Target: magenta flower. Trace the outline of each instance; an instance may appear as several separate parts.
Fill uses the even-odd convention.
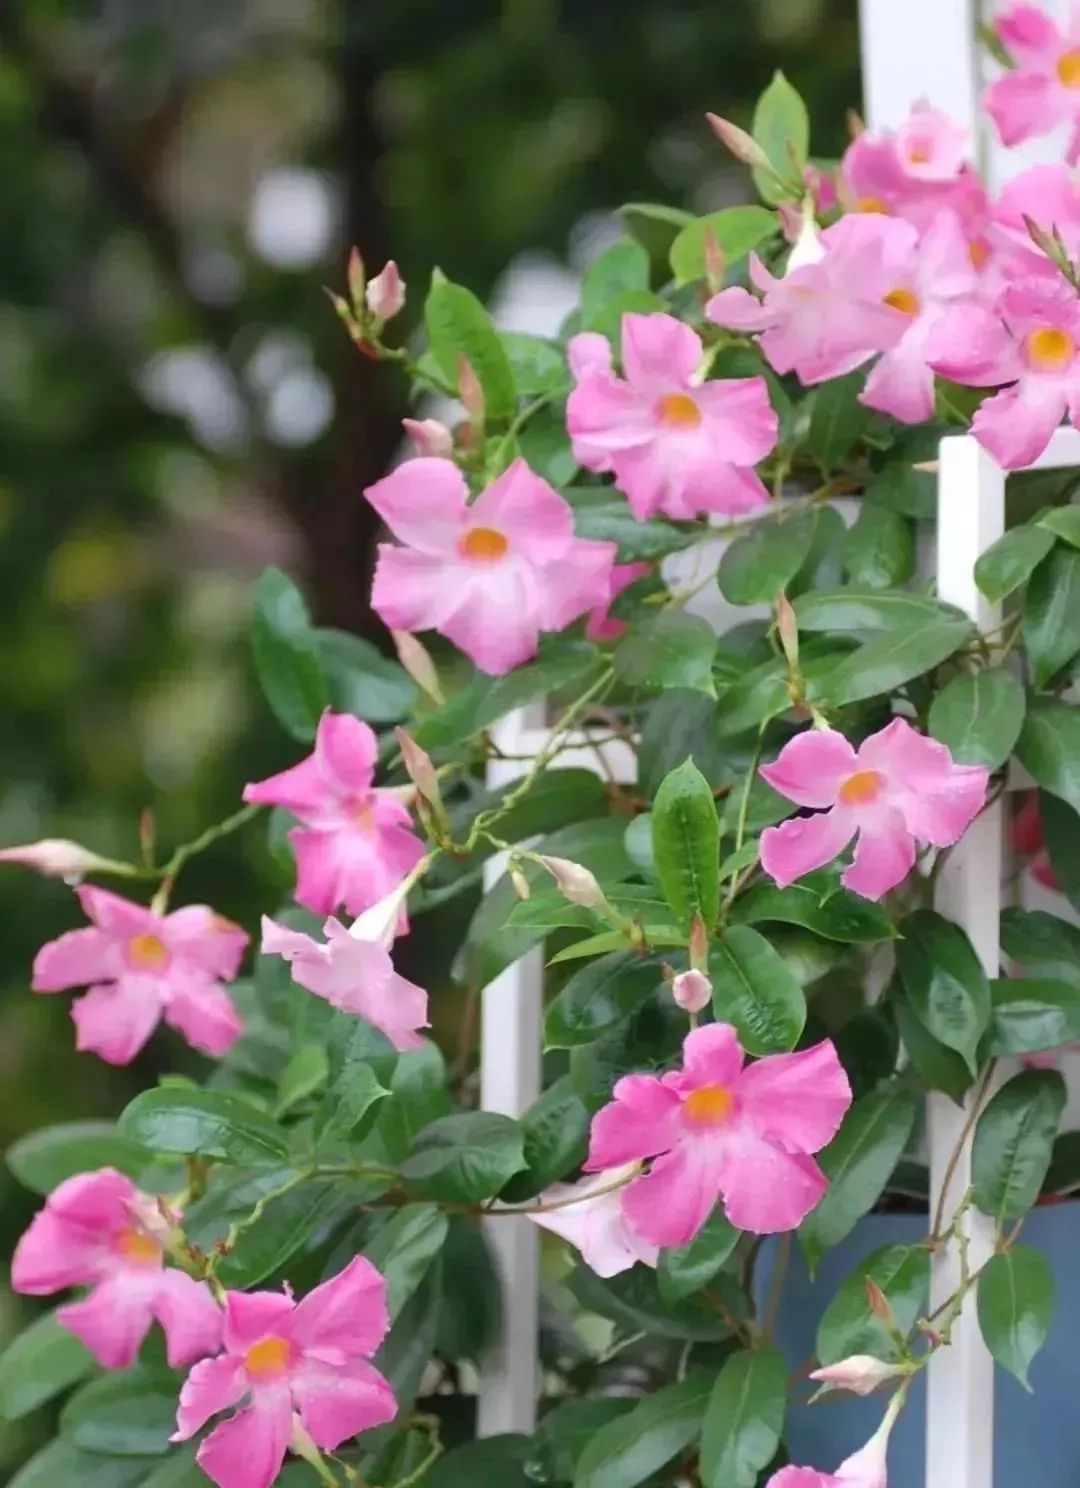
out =
[[[101,888],[85,885],[75,891],[93,926],[72,931],[43,946],[34,960],[32,990],[47,994],[86,985],[91,989],[71,1006],[79,1050],[94,1052],[109,1064],[124,1065],[137,1055],[161,1019],[179,1031],[192,1046],[212,1056],[224,1055],[240,1035],[242,1025],[231,999],[220,983],[234,979],[248,939],[245,932],[207,907],[192,905],[163,916]]]
[[[840,168],[841,194],[849,209],[864,213],[885,213],[907,219],[924,229],[942,208],[949,208],[965,220],[979,198],[985,208],[985,192],[967,160],[967,131],[943,112],[923,101],[913,106],[906,120],[896,130],[862,131],[846,149]]]
[[[593,1116],[586,1173],[653,1158],[649,1174],[632,1180],[622,1192],[623,1216],[639,1237],[661,1247],[687,1244],[704,1224],[720,1197],[731,1224],[759,1235],[795,1229],[827,1190],[827,1180],[811,1155],[830,1142],[851,1102],[850,1086],[830,1040],[805,1051],[765,1057],[744,1068],[744,1054],[732,1025],[715,1023],[692,1031],[683,1043],[683,1070],[659,1076],[641,1074],[622,1077],[614,1087],[613,1100]]]
[[[1027,224],[1028,218],[1048,233],[1057,233],[1071,258],[1080,257],[1080,188],[1074,171],[1060,164],[1048,164],[1033,167],[1012,178],[1002,189],[994,206],[991,234],[1003,271],[999,289],[1010,279],[1044,276],[1056,281],[1060,275],[1058,268],[1032,240]]]
[[[280,1471],[295,1430],[300,1427],[319,1448],[331,1451],[358,1433],[393,1420],[397,1407],[390,1385],[369,1360],[389,1328],[384,1279],[367,1259],[357,1256],[338,1274],[296,1303],[288,1293],[262,1292],[226,1295],[223,1352],[194,1366],[181,1390],[174,1441],[188,1441],[214,1415],[246,1401],[241,1409],[218,1427],[199,1445],[195,1460],[218,1488],[269,1488]]]
[[[131,1365],[155,1319],[165,1333],[168,1364],[176,1369],[218,1349],[223,1318],[207,1286],[179,1270],[164,1267],[164,1249],[173,1219],[152,1197],[142,1194],[127,1177],[110,1168],[71,1177],[56,1188],[17,1244],[12,1263],[12,1287],[18,1293],[41,1296],[76,1286],[92,1288],[88,1297],[58,1309],[58,1321],[83,1342],[105,1368],[118,1369]]]
[[[614,374],[607,339],[587,332],[571,341],[568,358],[578,383],[567,403],[567,426],[576,460],[591,472],[613,472],[616,486],[626,494],[635,517],[642,522],[658,512],[686,521],[706,513],[741,514],[767,502],[768,494],[752,467],[775,447],[778,425],[763,377],[700,381],[704,354],[701,339],[689,326],[667,314],[624,314],[620,342],[623,378]]]
[[[243,800],[278,806],[295,816],[301,824],[288,832],[297,860],[296,900],[315,913],[328,914],[343,903],[350,914],[358,914],[388,894],[425,854],[422,841],[412,832],[409,812],[392,790],[373,788],[378,741],[368,724],[350,715],[326,711],[319,722],[313,753],[295,766],[244,789]]]
[[[957,382],[1003,388],[980,405],[970,430],[1005,470],[1030,465],[1043,451],[1064,416],[1080,428],[1080,299],[1063,279],[1039,278],[1008,284],[993,311],[973,303],[954,306],[933,329],[925,352],[935,371]]]
[[[560,630],[607,598],[615,544],[575,538],[570,506],[519,458],[470,504],[464,476],[449,459],[421,458],[407,461],[364,493],[403,546],[380,544],[372,600],[375,610],[394,631],[438,630],[450,639],[484,671],[499,676],[535,656],[541,632]]]
[[[785,1467],[771,1477],[765,1488],[887,1488],[887,1452],[889,1436],[897,1413],[897,1405],[892,1403],[877,1431],[860,1450],[840,1464],[835,1473],[824,1473],[812,1468],[796,1466]]]
[[[842,875],[842,884],[864,897],[875,901],[902,881],[914,864],[917,842],[945,848],[957,842],[984,804],[989,771],[984,767],[954,764],[947,746],[918,733],[903,719],[898,717],[855,749],[839,732],[829,729],[804,731],[787,743],[774,763],[761,767],[761,774],[775,790],[800,806],[817,809],[817,815],[794,818],[761,833],[760,850],[762,868],[782,888],[834,859],[857,837],[853,862]]]
[[[420,1047],[423,1042],[416,1030],[428,1026],[428,1001],[426,991],[395,972],[388,949],[377,941],[356,935],[357,924],[349,930],[332,916],[323,927],[327,939],[324,944],[305,934],[290,930],[263,916],[261,948],[264,954],[278,954],[291,964],[293,980],[340,1010],[362,1018],[379,1028],[398,1050]]]
[[[991,84],[984,105],[996,124],[1003,143],[1011,147],[1049,132],[1064,122],[1073,126],[1066,157],[1068,165],[1075,165],[1080,157],[1080,8],[1073,7],[1071,22],[1063,29],[1043,10],[1030,4],[1018,4],[995,18],[994,28],[1016,66]]]
[[[611,1187],[638,1170],[638,1163],[630,1163],[622,1168],[590,1175],[571,1184],[554,1184],[541,1194],[541,1202],[560,1206],[528,1214],[533,1222],[559,1236],[577,1249],[585,1263],[599,1276],[606,1278],[626,1271],[638,1262],[655,1268],[658,1258],[658,1246],[644,1239],[630,1226],[622,1205],[622,1188]]]
[[[649,572],[650,564],[643,562],[614,565],[611,571],[607,596],[590,611],[586,627],[586,638],[602,643],[618,639],[627,630],[627,622],[610,616],[610,608],[615,599],[628,587]]]

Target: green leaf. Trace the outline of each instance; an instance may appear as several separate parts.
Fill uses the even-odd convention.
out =
[[[994,1056],[1033,1053],[1062,1047],[1080,1038],[1080,985],[1074,977],[1072,981],[1041,980],[1036,978],[1011,978],[992,982],[993,1019],[987,1045],[988,1052]]]
[[[989,1025],[991,1009],[989,984],[984,969],[968,938],[959,927],[932,911],[919,910],[901,920],[900,927],[902,938],[897,949],[897,964],[910,1004],[928,1031],[941,1043],[960,1054],[974,1072],[979,1041]]]
[[[587,269],[583,278],[581,296],[581,323],[584,330],[596,330],[609,303],[630,292],[648,291],[650,279],[649,255],[641,245],[629,238],[618,239],[600,254]]]
[[[856,1267],[841,1285],[822,1316],[817,1329],[816,1352],[822,1364],[827,1365],[856,1354],[866,1354],[885,1360],[896,1358],[898,1350],[889,1330],[873,1311],[868,1300],[866,1282],[871,1278],[888,1299],[901,1334],[907,1335],[926,1306],[930,1274],[930,1254],[926,1247],[892,1244],[876,1250]]]
[[[762,149],[783,183],[783,187],[768,173],[758,170],[753,173],[756,186],[764,201],[773,204],[802,194],[803,172],[808,159],[810,126],[806,107],[801,97],[781,72],[777,71],[757,102],[753,117],[751,133],[755,141]]]
[[[434,1259],[442,1249],[448,1231],[448,1219],[434,1204],[411,1203],[399,1210],[376,1234],[364,1249],[364,1254],[383,1275],[387,1284],[387,1304],[392,1321],[396,1322],[407,1303],[419,1287]]]
[[[741,1237],[741,1233],[730,1224],[718,1207],[691,1241],[683,1246],[666,1248],[661,1251],[657,1271],[659,1293],[664,1302],[673,1304],[701,1292],[723,1267]]]
[[[504,1434],[471,1441],[455,1447],[442,1455],[422,1478],[423,1488],[474,1488],[485,1482],[503,1488],[530,1488],[533,1480],[525,1468],[535,1454],[531,1438],[522,1434]]]
[[[11,1480],[7,1488],[137,1488],[158,1460],[152,1457],[114,1457],[79,1451],[66,1441],[56,1440],[37,1453]]]
[[[690,758],[666,776],[656,794],[651,815],[653,850],[656,872],[665,898],[682,924],[688,927],[695,914],[700,914],[708,927],[714,925],[719,909],[719,848],[720,832],[714,797],[709,784]]]
[[[1059,1072],[1047,1070],[1026,1070],[1003,1085],[979,1117],[972,1144],[972,1190],[974,1205],[1000,1222],[1022,1218],[1036,1201],[1046,1175],[1066,1097],[1065,1084]]]
[[[1052,532],[1057,537],[1074,547],[1080,548],[1080,508],[1070,505],[1053,508],[1038,519],[1038,525]]]
[[[140,1488],[205,1488],[206,1478],[195,1459],[196,1445],[192,1443],[171,1454],[147,1477],[141,1480]],[[290,1488],[283,1473],[276,1481],[276,1488]]]
[[[449,281],[437,268],[433,273],[424,313],[430,349],[444,377],[452,387],[457,387],[460,359],[467,360],[478,378],[484,393],[487,420],[496,422],[512,418],[516,408],[516,391],[510,361],[484,307],[471,291]]]
[[[241,1230],[229,1253],[220,1259],[216,1272],[223,1285],[235,1290],[251,1288],[280,1270],[316,1232],[355,1209],[358,1202],[369,1195],[361,1185],[343,1183],[340,1179],[313,1179],[269,1200],[256,1219]]]
[[[316,1117],[314,1129],[317,1143],[342,1137],[356,1142],[365,1134],[377,1116],[380,1104],[390,1093],[380,1082],[370,1065],[356,1061],[349,1061],[332,1081]]]
[[[839,706],[892,692],[944,662],[968,640],[973,628],[968,620],[937,620],[894,630],[889,634],[875,637],[843,659],[810,690],[814,698]]]
[[[297,1048],[284,1066],[278,1081],[278,1103],[277,1112],[279,1116],[318,1091],[325,1085],[328,1075],[328,1056],[322,1044],[307,1043]]]
[[[959,1103],[973,1082],[973,1074],[964,1058],[954,1050],[945,1046],[929,1032],[915,1011],[901,983],[897,980],[890,994],[890,1004],[894,1013],[901,1041],[923,1083],[927,1088],[941,1091]]]
[[[1007,956],[1024,967],[1025,972],[1070,980],[1080,979],[1080,928],[1046,912],[1006,908],[1001,915],[1001,947]]]
[[[996,771],[1009,758],[1022,728],[1026,704],[1023,687],[1014,674],[1003,668],[988,668],[973,674],[961,674],[951,680],[933,700],[928,717],[929,733],[946,745],[957,763],[984,766]]]
[[[688,689],[715,696],[712,667],[717,641],[712,627],[702,618],[682,611],[667,610],[634,626],[614,651],[615,674],[627,684],[653,690]]]
[[[496,1194],[513,1174],[524,1166],[523,1135],[519,1124],[508,1117],[489,1112],[475,1111],[447,1116],[433,1122],[419,1134],[410,1156],[401,1168],[401,1176],[407,1187],[424,1197],[451,1203],[477,1203]]]
[[[711,1385],[711,1376],[705,1371],[693,1371],[682,1381],[662,1388],[647,1396],[629,1413],[600,1428],[582,1452],[577,1464],[573,1488],[635,1488],[689,1449],[697,1440]]]
[[[1039,816],[1051,867],[1060,888],[1074,909],[1080,908],[1080,819],[1075,808],[1058,797],[1045,791],[1039,791]]]
[[[1034,686],[1044,688],[1058,672],[1080,652],[1080,550],[1058,544],[1037,566],[1029,579],[1022,628],[1023,638],[1031,666]]]
[[[284,1134],[263,1112],[239,1097],[197,1088],[185,1089],[166,1087],[144,1091],[126,1107],[119,1121],[122,1133],[156,1151],[199,1156],[229,1163],[255,1165],[278,1162],[289,1153]]]
[[[779,1443],[786,1409],[787,1365],[779,1350],[767,1345],[754,1351],[740,1350],[725,1362],[708,1402],[702,1433],[702,1447],[699,1467],[703,1488],[754,1488],[760,1472],[771,1462]]]
[[[37,1319],[11,1341],[0,1356],[0,1418],[14,1422],[70,1387],[96,1368],[94,1358],[79,1340],[59,1323],[54,1312],[48,1312]]]
[[[632,1410],[637,1402],[632,1397],[599,1397],[584,1399],[566,1399],[544,1414],[537,1431],[537,1443],[540,1449],[540,1462],[544,1476],[535,1480],[561,1484],[573,1482],[578,1462],[589,1443],[599,1430]]]
[[[132,1368],[94,1380],[78,1392],[66,1405],[61,1415],[60,1428],[62,1435],[78,1450],[115,1456],[164,1455],[169,1449],[169,1437],[175,1429],[179,1379],[173,1371],[151,1366],[137,1365]]]
[[[931,622],[948,621],[959,623],[965,619],[962,612],[928,597],[901,590],[882,590],[852,585],[830,590],[819,590],[800,595],[793,604],[800,631],[823,631],[856,633],[883,631],[891,633],[899,629],[913,629]]]
[[[714,1342],[730,1339],[730,1328],[711,1302],[693,1296],[671,1305],[662,1298],[655,1271],[640,1265],[603,1280],[582,1263],[576,1267],[567,1280],[570,1291],[583,1308],[615,1322],[623,1333],[644,1332],[664,1338],[701,1342]],[[734,1277],[721,1274],[713,1278],[713,1287],[732,1313],[746,1315],[745,1297]]]
[[[910,521],[888,506],[864,501],[856,522],[845,534],[843,545],[843,560],[845,572],[852,583],[877,588],[886,588],[908,581],[914,570],[914,535]]]
[[[730,267],[741,260],[764,240],[778,235],[779,224],[775,214],[761,207],[748,205],[725,208],[691,220],[680,231],[671,244],[669,259],[677,285],[684,285],[704,279],[707,274],[705,256],[707,235],[710,229],[715,236],[726,265]]]
[[[62,1182],[75,1175],[103,1167],[113,1167],[134,1179],[139,1179],[155,1161],[153,1154],[145,1147],[121,1134],[114,1122],[85,1121],[68,1123],[42,1128],[18,1140],[7,1152],[6,1161],[15,1178],[27,1188],[40,1194],[48,1194]]]
[[[819,1162],[829,1181],[828,1191],[800,1227],[799,1239],[812,1271],[824,1252],[843,1240],[880,1197],[911,1135],[918,1105],[916,1092],[892,1081],[858,1100],[850,1109],[833,1141],[819,1155]]]
[[[1063,799],[1076,810],[1080,812],[1080,709],[1055,698],[1030,696],[1025,721],[1016,745],[1016,756],[1041,788]]]
[[[975,564],[974,572],[977,586],[988,599],[996,603],[1028,581],[1029,577],[1054,546],[1054,535],[1040,525],[1026,525],[1009,531],[982,554]]]
[[[570,385],[570,375],[563,350],[557,343],[532,334],[499,331],[499,339],[510,364],[518,397],[529,398],[560,394]]]
[[[499,1196],[507,1202],[518,1203],[533,1197],[550,1184],[564,1177],[583,1162],[587,1151],[590,1123],[589,1114],[569,1075],[564,1075],[554,1081],[519,1119],[523,1135],[524,1170],[512,1178]]]
[[[392,723],[407,716],[417,699],[417,687],[402,666],[386,657],[371,643],[349,633],[332,629],[315,629],[313,633],[316,651],[325,683],[329,705],[336,711],[352,714],[372,723]]]
[[[616,542],[619,561],[654,560],[684,549],[700,539],[700,531],[696,525],[688,523],[675,524],[658,517],[642,523],[635,518],[624,498],[611,499],[609,491],[591,488],[580,490],[570,488],[563,492],[574,513],[575,534],[580,538]]]
[[[747,925],[733,925],[710,949],[709,974],[713,984],[713,1009],[717,1019],[735,1025],[745,1050],[756,1056],[793,1050],[805,1024],[806,1006],[802,988],[776,949],[756,931]]]
[[[1031,1246],[1017,1245],[992,1257],[983,1270],[978,1281],[978,1318],[983,1337],[995,1360],[1011,1373],[1030,1391],[1029,1372],[1032,1361],[1047,1339],[1053,1319],[1055,1296],[1053,1271],[1046,1256]]]
[[[932,472],[915,469],[909,458],[891,458],[887,464],[870,478],[864,494],[864,505],[886,508],[899,516],[917,520],[932,520],[936,510],[936,477]],[[934,445],[932,458],[936,458],[937,451]],[[926,458],[930,459],[930,452],[926,451]]]
[[[661,203],[629,203],[617,209],[616,213],[628,233],[647,250],[654,266],[666,266],[671,245],[681,229],[694,220],[690,212]]]
[[[842,465],[868,426],[873,415],[871,410],[858,401],[865,382],[865,374],[857,371],[821,384],[812,392],[810,421],[805,443],[806,452],[828,475]]]
[[[801,567],[811,547],[817,524],[817,512],[812,510],[796,514],[783,521],[758,521],[746,533],[733,541],[724,552],[718,568],[717,579],[721,594],[733,605],[772,604]]]
[[[302,594],[289,578],[276,567],[265,570],[255,585],[251,635],[255,667],[263,691],[276,718],[293,737],[304,742],[312,741],[321,714],[330,700],[321,665],[317,643]]]
[[[590,962],[572,975],[548,1009],[545,1018],[545,1045],[546,1049],[571,1048],[593,1041],[625,1019],[663,983],[661,963],[654,959],[643,959],[638,952],[618,950]]]
[[[819,874],[785,890],[765,884],[748,889],[736,902],[732,919],[737,923],[752,924],[772,921],[800,925],[827,939],[852,944],[870,944],[894,938],[896,931],[887,913],[881,906],[837,885],[834,879],[822,880]]]

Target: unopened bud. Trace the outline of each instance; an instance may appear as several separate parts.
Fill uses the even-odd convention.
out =
[[[821,1383],[824,1387],[823,1393],[830,1390],[846,1390],[861,1396],[866,1396],[888,1381],[911,1372],[904,1365],[888,1364],[870,1355],[855,1355],[810,1373],[810,1378]]]
[[[10,863],[28,868],[47,877],[59,878],[69,882],[79,881],[89,873],[112,870],[125,866],[104,858],[72,841],[64,839],[44,839],[34,843],[15,846],[0,850],[0,863]]]
[[[402,757],[405,770],[423,798],[437,812],[442,814],[443,808],[437,774],[430,757],[403,728],[397,727],[394,732]]]
[[[458,375],[457,382],[458,396],[468,415],[470,422],[474,428],[482,428],[485,421],[486,406],[483,389],[473,367],[466,358],[460,357],[458,363]]]
[[[449,458],[453,451],[453,435],[450,429],[435,419],[416,420],[404,417],[402,423],[404,431],[411,441],[418,455],[424,457]]]
[[[866,1276],[865,1281],[865,1289],[868,1305],[875,1316],[881,1321],[890,1326],[895,1324],[894,1314],[886,1296],[880,1287],[872,1277]]]
[[[1036,247],[1053,260],[1057,258],[1058,250],[1053,236],[1030,216],[1026,214],[1022,214],[1023,221],[1029,236]]]
[[[711,225],[705,229],[704,244],[704,260],[707,282],[711,291],[716,292],[723,287],[725,267],[725,257],[715,230]]]
[[[401,665],[416,684],[436,705],[442,705],[445,700],[434,663],[426,647],[409,632],[401,631],[390,631]]]
[[[672,994],[676,1004],[686,1012],[694,1014],[701,1012],[711,1001],[713,989],[709,979],[702,971],[691,969],[675,975],[671,985]]]
[[[782,591],[777,598],[777,630],[782,647],[789,666],[793,671],[798,669],[799,655],[798,623],[792,605]]]
[[[803,226],[803,216],[802,209],[796,204],[789,202],[780,202],[776,208],[784,238],[790,244],[796,244]]]
[[[353,305],[358,308],[364,301],[365,295],[366,273],[363,260],[358,249],[354,246],[350,251],[347,267],[347,281],[349,292]]]
[[[866,131],[866,125],[860,114],[853,108],[847,108],[845,116],[845,120],[849,138],[853,141],[859,138]]]
[[[390,259],[379,274],[366,285],[365,299],[369,312],[382,321],[386,321],[399,314],[405,304],[406,286],[394,261]]]
[[[529,899],[531,894],[531,887],[523,871],[518,866],[512,866],[507,870],[516,895],[520,900],[525,901]]]
[[[335,311],[345,327],[350,337],[358,347],[364,348],[364,340],[363,329],[356,317],[350,304],[342,297],[327,288],[326,293]]]
[[[709,937],[707,926],[701,914],[696,912],[691,923],[689,943],[689,951],[691,966],[698,971],[704,970],[708,964]]]
[[[559,857],[543,855],[537,855],[537,859],[551,873],[564,897],[572,903],[588,908],[602,908],[607,902],[596,877],[584,866]]]
[[[773,166],[763,149],[747,132],[720,116],[708,112],[706,118],[717,137],[736,158],[752,168],[773,172]]]

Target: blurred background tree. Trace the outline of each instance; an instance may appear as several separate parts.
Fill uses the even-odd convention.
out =
[[[235,808],[242,785],[296,758],[253,686],[246,636],[251,580],[271,561],[302,578],[317,621],[386,641],[366,604],[376,523],[359,493],[396,455],[405,390],[394,374],[356,355],[320,290],[341,284],[347,245],[357,243],[372,270],[394,255],[413,294],[398,334],[409,334],[433,263],[489,300],[507,328],[554,330],[583,266],[613,233],[611,211],[626,200],[660,200],[702,211],[742,198],[747,184],[702,121],[708,108],[743,122],[774,67],[781,66],[807,98],[823,157],[841,149],[844,108],[859,102],[854,0],[141,0],[0,0],[0,709],[0,846],[50,835],[73,837],[109,855],[136,856],[139,812],[150,805],[162,845],[174,845]],[[74,1051],[67,999],[28,996],[29,968],[38,945],[79,921],[67,889],[8,868],[1,876],[0,1059],[2,1145],[44,1123],[116,1113],[133,1092],[182,1059],[180,1040],[162,1033],[137,1065],[118,1072]],[[180,897],[206,901],[250,928],[273,892],[273,873],[257,828],[194,863]],[[35,1205],[0,1173],[0,1238],[7,1253]],[[27,1453],[28,1432],[0,1428],[0,1480]],[[17,1326],[16,1302],[0,1290],[0,1339]],[[439,966],[438,945],[426,936],[425,960]]]

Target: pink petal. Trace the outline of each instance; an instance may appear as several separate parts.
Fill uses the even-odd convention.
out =
[[[904,719],[898,718],[860,747],[859,766],[880,770],[903,793],[890,792],[911,833],[920,841],[943,847],[954,844],[984,805],[989,772],[985,767],[954,765],[948,747],[913,729]]]
[[[621,1176],[633,1171],[636,1164],[624,1169],[605,1171],[571,1184],[554,1184],[541,1195],[542,1202],[561,1206],[528,1215],[533,1222],[559,1236],[578,1249],[585,1263],[598,1275],[605,1278],[624,1272],[640,1261],[649,1266],[657,1265],[658,1247],[642,1239],[628,1224],[622,1208],[622,1189],[609,1187]]]
[[[36,992],[55,992],[78,986],[86,986],[98,980],[110,978],[118,973],[122,964],[122,953],[114,940],[96,927],[88,927],[68,932],[41,947],[35,958],[31,987]]]
[[[1010,147],[1052,130],[1065,114],[1060,91],[1048,76],[1018,72],[1008,72],[994,81],[985,95],[984,106],[996,125],[1003,144]]]
[[[843,1488],[841,1481],[833,1475],[822,1473],[812,1468],[797,1466],[788,1466],[783,1468],[769,1479],[766,1488]]]
[[[389,893],[424,854],[423,844],[414,835],[395,828],[374,835],[357,827],[322,831],[297,827],[289,835],[297,860],[297,901],[317,914],[330,913],[343,903],[351,914],[359,914]]]
[[[139,1200],[140,1194],[131,1179],[114,1169],[107,1167],[91,1172],[77,1174],[59,1184],[47,1199],[47,1208],[68,1226],[88,1233],[111,1234],[130,1224],[131,1206]]]
[[[883,822],[872,827],[861,825],[855,848],[853,864],[844,871],[841,880],[844,886],[867,899],[876,900],[903,881],[915,863],[915,840],[907,829],[900,813],[893,809],[885,813]]]
[[[158,933],[160,929],[160,919],[149,910],[109,891],[85,883],[75,891],[88,918],[100,929],[111,935],[127,938],[142,933]]]
[[[703,351],[700,337],[685,323],[667,314],[631,314],[623,315],[621,334],[621,354],[624,373],[628,381],[643,392],[660,395],[671,391],[673,385],[687,385],[700,367]]]
[[[627,1075],[617,1081],[613,1090],[613,1100],[598,1111],[592,1118],[588,1158],[584,1166],[585,1173],[616,1167],[663,1152],[677,1140],[680,1129],[679,1114],[681,1103],[678,1093],[664,1085],[658,1077],[649,1075]]]
[[[533,572],[522,564],[506,562],[492,565],[492,572],[475,577],[464,589],[455,608],[441,626],[442,632],[482,670],[492,675],[502,675],[535,656],[538,648],[540,624],[540,601]]]
[[[1038,66],[1049,72],[1054,68],[1062,42],[1061,32],[1052,18],[1036,5],[1018,4],[996,16],[993,24],[999,38],[1017,64],[1025,68]]]
[[[389,1329],[385,1279],[365,1257],[355,1256],[342,1271],[317,1287],[297,1304],[289,1331],[290,1338],[303,1349],[339,1348],[350,1354],[373,1355]]]
[[[344,1365],[332,1365],[313,1359],[305,1359],[292,1376],[291,1383],[293,1397],[304,1427],[320,1448],[331,1451],[359,1433],[394,1420],[397,1413],[397,1404],[390,1384],[372,1365],[361,1359],[352,1358]]]
[[[167,1362],[172,1369],[181,1368],[206,1355],[214,1353],[220,1345],[223,1321],[223,1315],[206,1284],[177,1269],[167,1268],[161,1272],[151,1304],[153,1314],[165,1333]]]
[[[795,1229],[826,1192],[827,1180],[812,1157],[800,1153],[790,1154],[760,1137],[749,1122],[726,1133],[722,1182],[726,1214],[732,1226],[758,1234],[780,1233]]]
[[[585,613],[605,601],[610,592],[613,564],[617,549],[613,543],[581,539],[574,541],[560,559],[544,568],[541,580],[541,627],[545,630],[561,630]]]
[[[249,1293],[230,1292],[226,1295],[222,1345],[227,1353],[243,1354],[255,1343],[268,1334],[275,1334],[287,1330],[295,1305],[290,1298],[278,1292],[261,1291]]]
[[[11,1270],[13,1290],[37,1296],[97,1280],[108,1272],[113,1258],[111,1237],[131,1223],[129,1206],[138,1194],[130,1180],[111,1168],[77,1175],[59,1184],[16,1245]]]
[[[831,1141],[852,1101],[851,1087],[831,1041],[825,1040],[807,1050],[766,1057],[745,1068],[736,1086],[738,1105],[746,1120],[768,1141],[790,1153],[815,1153]]]
[[[898,346],[884,354],[871,371],[859,399],[866,406],[888,414],[902,422],[915,423],[927,421],[932,417],[934,406],[934,376],[926,361],[925,335],[917,334],[905,337]]]
[[[692,1030],[683,1042],[683,1066],[687,1084],[691,1086],[714,1084],[729,1086],[737,1080],[744,1064],[744,1054],[734,1027],[727,1023],[714,1023]]]
[[[1004,469],[1021,468],[1034,462],[1045,449],[1066,411],[1065,393],[1054,388],[1040,395],[1018,386],[1004,390],[981,404],[972,421],[971,431]]]
[[[834,806],[840,786],[846,778],[857,770],[856,752],[844,736],[836,730],[811,728],[793,737],[783,748],[775,761],[760,768],[760,775],[778,792],[802,807],[824,808]]]
[[[705,317],[714,324],[730,329],[753,332],[765,330],[776,323],[776,311],[766,307],[762,301],[745,289],[738,287],[729,287],[712,296],[705,305]]]
[[[785,888],[800,878],[831,861],[845,849],[856,829],[856,823],[850,811],[836,807],[812,817],[790,819],[779,826],[766,829],[760,837],[760,858],[763,869],[780,888]]]
[[[405,461],[390,474],[365,490],[364,494],[397,539],[422,554],[441,556],[453,554],[465,520],[468,489],[464,476],[453,462],[447,459],[425,457]]]
[[[180,1032],[192,1047],[212,1057],[219,1058],[228,1052],[243,1032],[243,1023],[229,994],[217,983],[204,978],[186,977],[173,981],[172,994],[165,1006],[163,1021]]]
[[[694,1238],[713,1210],[720,1194],[721,1178],[725,1160],[721,1143],[714,1136],[685,1137],[673,1150],[654,1160],[650,1173],[631,1182],[622,1195],[623,1211],[629,1225],[647,1241],[661,1247],[685,1245]]]
[[[106,1369],[123,1369],[133,1364],[152,1322],[152,1277],[145,1278],[150,1285],[133,1285],[129,1274],[115,1276],[104,1281],[83,1300],[60,1308],[56,1314],[59,1322],[79,1339]]]
[[[343,792],[354,793],[365,791],[371,786],[377,759],[377,742],[374,732],[366,722],[349,714],[340,714],[325,710],[320,719],[315,740],[315,758],[324,777]]]
[[[489,486],[479,495],[469,510],[469,524],[495,528],[507,538],[514,553],[525,556],[530,562],[541,564],[553,562],[562,556],[574,539],[573,514],[567,502],[542,478],[534,473],[522,458],[518,458]]]
[[[760,377],[716,380],[704,383],[697,393],[697,400],[718,458],[736,465],[753,465],[768,455],[775,446],[778,432],[778,418],[770,402],[765,379]]]
[[[410,631],[441,628],[458,600],[458,579],[464,566],[454,558],[436,556],[387,544],[379,544],[372,593],[372,606],[389,629]]]
[[[301,819],[315,815],[321,810],[326,800],[327,788],[313,754],[286,770],[261,781],[247,784],[243,792],[243,800],[248,803],[257,803],[278,806]]]
[[[197,1433],[213,1415],[230,1408],[241,1399],[248,1387],[240,1358],[227,1354],[204,1359],[192,1368],[180,1390],[177,1417],[177,1429],[171,1440],[184,1442]]]
[[[652,440],[656,433],[656,422],[651,401],[627,383],[609,374],[586,376],[571,393],[567,403],[566,422],[573,444],[574,457],[587,469],[602,473],[610,468],[610,458],[613,453],[633,448]]]
[[[610,373],[612,369],[612,355],[610,343],[604,335],[594,332],[581,332],[571,338],[567,344],[567,360],[575,380],[579,381],[589,373]]]
[[[279,1474],[285,1458],[292,1429],[292,1412],[288,1389],[280,1388],[259,1390],[250,1405],[217,1427],[198,1448],[196,1459],[199,1467],[220,1488],[269,1488]]]
[[[79,1051],[95,1053],[107,1063],[120,1066],[130,1063],[146,1043],[161,1017],[161,1000],[159,984],[151,978],[131,973],[110,986],[95,986],[72,1004],[71,1015],[77,1030],[76,1047]]]
[[[953,304],[936,322],[927,340],[926,357],[934,371],[947,378],[974,386],[996,386],[1018,376],[1019,364],[1014,343],[1000,318],[986,308],[973,303]]]
[[[173,953],[182,957],[188,965],[198,968],[214,979],[232,980],[236,975],[249,939],[245,931],[218,915],[206,905],[190,905],[182,908],[165,917],[162,938]]]

